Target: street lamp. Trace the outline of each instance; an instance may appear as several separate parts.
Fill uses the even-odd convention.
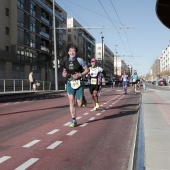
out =
[[[117,76],[117,46],[119,45],[115,45],[115,51],[116,63],[116,78]]]
[[[54,46],[54,58],[55,64],[54,62],[55,68],[55,90],[58,90],[58,61],[57,56],[56,41],[56,34],[55,19],[55,0],[53,0],[53,32]]]
[[[102,67],[104,70],[103,63],[103,41],[104,37],[102,35],[101,39],[102,37]]]

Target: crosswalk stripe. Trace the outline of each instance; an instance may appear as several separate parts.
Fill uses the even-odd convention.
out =
[[[64,141],[57,141],[55,142],[46,148],[47,149],[53,149],[62,143]]]
[[[40,159],[38,158],[32,158],[30,159],[15,169],[16,170],[25,170],[26,169],[34,163]]]
[[[30,142],[29,143],[21,147],[23,147],[27,148],[30,147],[35,144],[41,141],[42,140],[34,140]]]
[[[85,113],[82,115],[88,115],[90,113]]]
[[[11,158],[11,156],[4,156],[0,158],[0,163],[1,163]]]
[[[96,117],[92,117],[88,120],[94,120],[95,118]]]

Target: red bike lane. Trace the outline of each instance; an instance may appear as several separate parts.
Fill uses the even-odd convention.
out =
[[[41,119],[43,123],[40,123],[9,139],[5,141],[0,145],[4,147],[0,154],[0,159],[4,156],[9,156],[10,158],[0,164],[0,168],[8,170],[16,168],[22,168],[27,166],[27,169],[47,169],[51,170],[64,169],[116,169],[114,170],[123,169],[127,169],[132,146],[133,136],[135,129],[137,118],[137,113],[139,106],[138,104],[140,100],[140,94],[135,95],[130,92],[126,95],[120,94],[123,92],[107,89],[105,89],[99,100],[100,102],[100,108],[96,111],[89,111],[93,108],[89,94],[87,92],[85,97],[89,100],[87,108],[77,108],[78,126],[75,128],[69,128],[68,125],[70,118],[68,107],[57,107],[66,105],[66,98],[51,99],[47,102],[43,102],[43,101],[35,103],[34,107],[37,106],[37,109],[34,108],[32,114],[36,114]],[[46,121],[41,116],[45,114],[53,114]],[[24,105],[25,110],[28,105]],[[52,107],[54,109],[46,109]],[[55,100],[57,101],[55,105]]]

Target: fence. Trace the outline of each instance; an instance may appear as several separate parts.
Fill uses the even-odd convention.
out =
[[[30,83],[28,79],[0,79],[0,92],[4,92],[19,91],[27,91],[31,90],[31,87]],[[36,86],[36,90],[48,91],[51,90],[51,82],[46,81],[42,81],[36,80],[35,82]]]

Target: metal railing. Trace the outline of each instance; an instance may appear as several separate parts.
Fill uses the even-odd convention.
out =
[[[0,79],[0,92],[8,92],[15,91],[13,92],[18,91],[27,91],[31,90],[31,85],[28,79]],[[37,90],[46,91],[50,91],[51,89],[51,82],[45,81],[41,81],[37,80],[35,81],[36,89]]]

